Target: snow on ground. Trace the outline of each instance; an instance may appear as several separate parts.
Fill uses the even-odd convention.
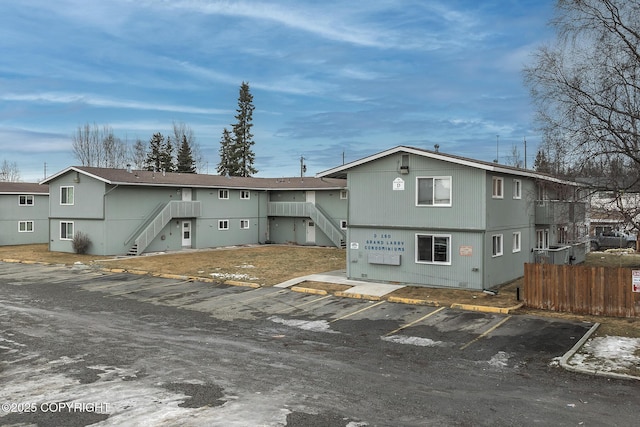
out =
[[[613,336],[606,336],[604,337],[598,337],[588,340],[579,351],[568,362],[570,365],[583,368],[591,371],[599,371],[621,373],[625,373],[631,368],[635,368],[640,370],[640,338],[632,338]]]
[[[273,316],[268,319],[273,322],[288,326],[310,331],[320,332],[335,333],[339,333],[331,330],[329,323],[325,320],[310,321],[295,319],[283,319],[279,317]]]
[[[381,336],[382,340],[396,343],[427,347],[444,347],[453,345],[453,343],[447,343],[442,341],[438,341],[432,340],[428,338],[405,336],[393,335],[391,336],[386,336],[382,337]]]
[[[222,279],[227,280],[258,280],[258,278],[257,277],[253,277],[247,274],[224,273],[223,273],[211,273],[210,275],[214,278]]]

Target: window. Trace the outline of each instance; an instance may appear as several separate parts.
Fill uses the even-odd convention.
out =
[[[517,179],[514,179],[513,182],[513,199],[521,199],[521,180]]]
[[[240,199],[246,200],[250,199],[250,191],[248,190],[241,190],[240,193]]]
[[[492,182],[493,183],[492,188],[492,197],[494,198],[498,198],[502,199],[503,197],[503,191],[504,183],[502,178],[498,177],[493,177]]]
[[[549,230],[547,229],[541,230],[543,229],[538,229],[540,230],[536,230],[536,248],[541,249],[548,249],[549,245]]]
[[[451,235],[432,235],[416,234],[416,262],[421,263],[444,264],[449,265],[451,264],[450,253],[450,247]]]
[[[218,198],[221,199],[229,199],[229,191],[226,189],[220,189],[218,194]]]
[[[221,230],[228,230],[229,228],[229,220],[219,220],[218,223],[218,229]]]
[[[19,198],[19,206],[33,206],[34,204],[34,196],[32,195],[20,195]]]
[[[71,240],[73,239],[74,231],[74,223],[72,222],[60,222],[60,239],[63,240]]]
[[[250,227],[249,220],[240,220],[240,229],[249,229]]]
[[[502,256],[503,254],[503,236],[504,235],[501,234],[497,235],[493,235],[492,238],[492,255],[493,257]]]
[[[19,221],[18,224],[18,231],[21,232],[33,232],[34,230],[34,221]]]
[[[451,206],[451,177],[417,177],[417,206]]]
[[[514,232],[513,235],[513,239],[512,252],[520,252],[521,250],[521,232]]]
[[[344,230],[348,229],[347,228],[347,220],[340,220],[340,228]]]
[[[70,186],[64,186],[66,187],[61,187],[61,191],[60,204],[63,205],[73,205],[74,203],[74,187]]]
[[[340,193],[340,199],[343,200],[347,199],[347,190],[341,190]]]

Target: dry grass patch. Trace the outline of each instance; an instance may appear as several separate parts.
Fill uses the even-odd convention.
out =
[[[311,274],[345,269],[345,250],[335,248],[292,246],[269,245],[213,249],[116,259],[108,261],[98,261],[94,263],[105,267],[129,270],[143,270],[156,273],[164,273],[197,277],[206,277],[223,282],[227,280],[242,281],[258,283],[264,286],[271,286],[290,279]]]
[[[603,252],[591,252],[587,254],[585,261],[585,265],[592,266],[615,267],[634,268],[640,268],[640,253],[633,252],[626,249],[620,249],[616,250],[610,250]]]
[[[106,259],[109,257],[102,257],[94,255],[80,255],[72,253],[60,252],[49,252],[47,244],[32,244],[30,245],[0,246],[0,259],[13,259],[30,262],[38,262],[54,264],[61,264],[70,265],[76,262],[81,262],[88,265],[98,259]]]

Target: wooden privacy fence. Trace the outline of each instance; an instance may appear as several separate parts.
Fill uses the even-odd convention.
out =
[[[569,312],[579,314],[587,314],[620,317],[635,317],[640,313],[640,293],[632,291],[632,269],[628,268],[604,267],[595,267],[579,265],[525,264],[524,289],[523,295],[525,306],[533,308]]]

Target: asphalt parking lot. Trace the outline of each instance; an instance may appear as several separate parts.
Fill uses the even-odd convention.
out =
[[[301,293],[279,288],[250,288],[76,268],[0,263],[0,329],[1,381],[0,402],[8,404],[0,414],[1,425],[33,424],[38,425],[179,425],[352,426],[385,425],[606,425],[633,425],[639,399],[632,383],[593,377],[562,371],[555,362],[589,330],[590,324],[521,316],[484,313]],[[60,403],[77,405],[80,410],[72,411]]]

